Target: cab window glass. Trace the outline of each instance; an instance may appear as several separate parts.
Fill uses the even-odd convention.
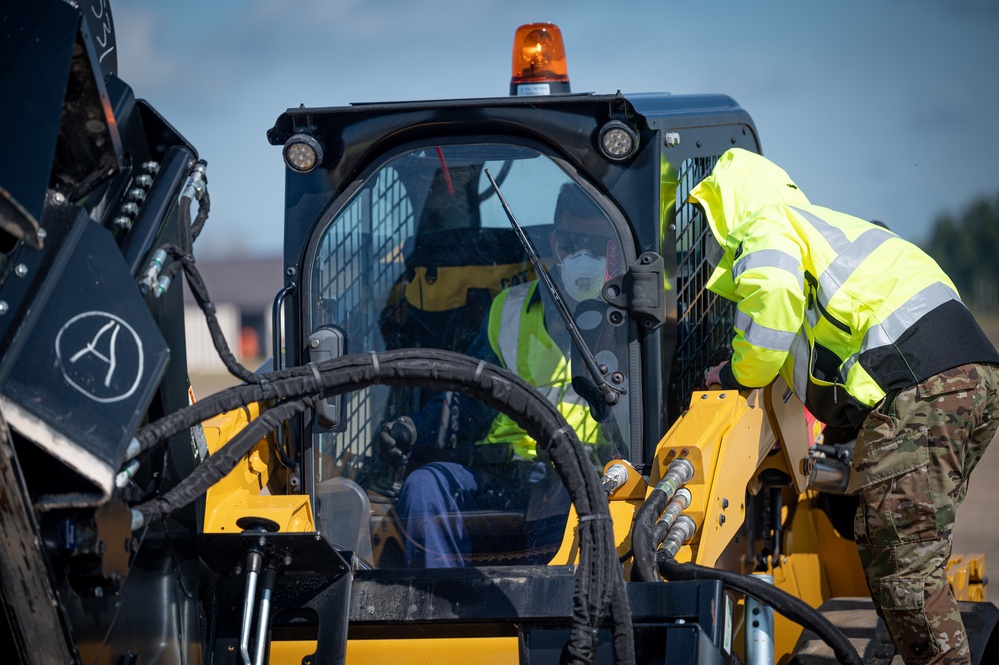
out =
[[[627,317],[611,316],[599,293],[603,282],[624,272],[623,246],[606,211],[551,158],[527,147],[497,144],[423,146],[390,158],[369,174],[348,202],[327,214],[311,251],[311,271],[305,288],[311,305],[306,329],[327,353],[364,353],[417,347],[449,350],[473,356],[516,372],[550,399],[574,428],[597,466],[630,450],[630,417],[627,398],[610,408],[591,395],[584,365],[546,288],[542,285],[485,172],[494,178],[598,361],[627,378]],[[569,507],[568,496],[550,465],[531,440],[510,418],[467,396],[409,387],[375,386],[328,401],[313,422],[319,529],[374,567],[549,563],[561,546]],[[343,527],[346,514],[357,514],[356,526]]]

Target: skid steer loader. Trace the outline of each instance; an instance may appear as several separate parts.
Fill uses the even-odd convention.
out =
[[[1,75],[4,155],[0,161],[0,499],[0,633],[21,663],[286,663],[465,662],[774,663],[891,662],[895,652],[871,604],[852,538],[853,499],[843,492],[849,469],[850,439],[823,430],[781,382],[747,393],[706,389],[704,371],[727,355],[734,308],[705,290],[707,229],[687,195],[729,147],[762,150],[753,119],[727,95],[571,93],[561,35],[552,24],[528,24],[517,31],[509,96],[287,109],[265,135],[286,164],[283,287],[274,297],[270,366],[249,372],[231,354],[191,249],[209,214],[208,168],[193,146],[116,75],[113,22],[106,3],[49,0],[3,9],[9,32]],[[590,209],[604,254],[599,294],[573,299],[558,268],[560,195]],[[193,400],[186,368],[182,280],[202,308],[220,355],[241,385]],[[999,610],[985,599],[984,560],[970,555],[951,562],[951,585],[961,604],[975,663],[995,662]],[[552,383],[532,382],[541,359],[525,341],[523,361],[501,365],[470,353],[503,324],[517,293],[523,317],[542,304]],[[407,514],[408,483],[429,468],[517,482],[481,482],[453,512]],[[420,443],[404,450],[383,444],[401,418],[411,418]],[[483,445],[482,420],[500,422],[515,446]],[[431,527],[460,535],[461,547],[446,552],[425,537]]]

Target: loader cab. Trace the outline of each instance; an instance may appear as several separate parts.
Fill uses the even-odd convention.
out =
[[[725,351],[732,310],[706,291],[705,227],[698,211],[686,202],[688,192],[732,145],[759,151],[753,120],[727,96],[618,95],[568,94],[289,109],[267,134],[286,161],[285,286],[275,307],[284,366],[298,366],[346,354],[375,354],[407,348],[439,349],[473,355],[516,372],[557,402],[577,402],[585,415],[574,424],[599,476],[608,461],[623,458],[641,469],[711,363]],[[378,385],[322,401],[289,432],[288,447],[302,460],[299,491],[318,498],[317,520],[350,504],[374,518],[358,531],[350,526],[337,546],[367,553],[367,563],[375,568],[402,566],[407,535],[397,509],[407,481],[420,467],[440,462],[493,463],[503,428],[459,396],[405,385]],[[529,556],[534,499],[511,500],[493,491],[463,517],[471,538],[499,556],[477,558],[470,563],[549,563],[561,543],[548,543],[547,556]],[[591,212],[590,231],[598,235],[599,285],[584,296],[566,290],[565,256],[556,239],[560,193]],[[402,467],[389,465],[378,445],[382,427],[403,416],[414,417],[419,441]],[[512,434],[501,460],[537,466],[533,444]],[[589,354],[617,395],[612,405],[603,399],[585,356]],[[536,305],[543,311],[543,339],[526,340],[524,324]],[[580,349],[552,302],[561,299],[588,352]],[[521,227],[526,245],[510,223],[503,199]],[[554,295],[539,278],[538,268],[552,277]],[[553,380],[552,357],[558,358],[563,378]],[[522,298],[520,316],[510,315],[516,297]],[[565,529],[566,504],[555,525]],[[543,360],[545,347],[556,354]]]

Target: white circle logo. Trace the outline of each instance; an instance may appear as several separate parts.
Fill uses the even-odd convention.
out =
[[[128,323],[116,315],[101,311],[92,311],[79,314],[68,320],[60,329],[55,340],[55,351],[63,377],[71,386],[91,399],[101,403],[114,403],[130,397],[136,390],[143,374],[144,358],[142,340]]]

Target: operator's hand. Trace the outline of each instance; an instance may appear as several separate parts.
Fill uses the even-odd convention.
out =
[[[401,466],[406,463],[407,457],[417,439],[417,434],[413,420],[408,416],[401,416],[395,420],[384,423],[381,427],[379,432],[378,443],[381,453],[391,466]]]
[[[705,376],[705,385],[710,390],[720,389],[722,387],[720,375],[721,370],[729,363],[725,361],[709,369]]]

